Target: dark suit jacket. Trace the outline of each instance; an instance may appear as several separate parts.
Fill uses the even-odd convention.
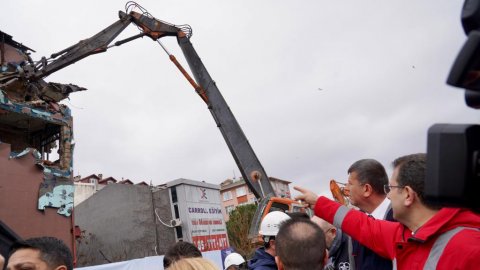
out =
[[[355,260],[355,264],[356,270],[368,270],[372,269],[385,270],[392,270],[392,261],[379,256],[371,250],[363,246],[356,241],[352,239],[353,250],[352,254]],[[393,212],[390,206],[385,216],[384,220],[391,221],[395,221],[393,218]]]

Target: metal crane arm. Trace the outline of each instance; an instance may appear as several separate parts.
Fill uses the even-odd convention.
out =
[[[269,196],[275,196],[274,190],[264,169],[245,135],[225,100],[207,70],[190,41],[190,37],[185,33],[183,29],[148,16],[134,12],[130,12],[134,23],[138,25],[143,31],[148,36],[155,40],[164,36],[176,36],[178,43],[181,48],[195,79],[200,89],[195,90],[205,93],[206,97],[205,101],[233,156],[242,175],[250,189],[259,200]]]

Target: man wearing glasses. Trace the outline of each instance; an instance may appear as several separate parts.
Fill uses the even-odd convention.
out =
[[[390,201],[384,192],[384,186],[388,184],[388,176],[382,164],[376,160],[372,159],[361,159],[352,164],[348,170],[348,181],[345,187],[345,192],[349,197],[350,203],[371,217],[382,220],[394,221],[390,205]],[[362,245],[357,241],[353,240],[352,243],[353,248],[352,253],[355,263],[355,269],[360,270],[367,270],[371,269],[384,270],[392,270],[392,261],[386,258],[380,256],[370,249]]]
[[[315,215],[339,227],[353,238],[383,256],[393,260],[394,268],[399,270],[406,269],[477,269],[480,264],[480,215],[475,213],[468,209],[454,208],[441,208],[424,201],[424,184],[426,168],[426,154],[415,154],[397,158],[393,163],[394,170],[389,184],[384,187],[392,204],[394,218],[400,222],[393,222],[371,219],[360,212],[343,206],[324,197],[319,197],[312,192],[302,188],[294,187],[302,193],[294,199],[304,200],[307,205],[314,206]]]

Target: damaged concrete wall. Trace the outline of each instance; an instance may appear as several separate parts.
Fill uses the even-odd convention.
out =
[[[42,211],[38,211],[39,203],[40,189],[44,184],[45,176],[44,169],[36,165],[38,162],[34,156],[30,153],[17,158],[10,158],[11,152],[10,144],[0,143],[0,219],[18,234],[21,238],[26,238],[44,236],[51,236],[56,237],[62,240],[73,250],[73,237],[71,230],[73,226],[72,222],[72,218],[57,213],[58,209],[47,207]]]
[[[69,84],[47,83],[42,78],[24,77],[37,71],[37,66],[28,54],[35,51],[13,40],[12,36],[0,31],[0,218],[22,238],[38,236],[52,236],[62,239],[74,251],[72,211],[74,190],[72,173],[73,169],[73,121],[68,107],[59,103],[73,92],[86,89]],[[58,148],[58,160],[55,152]]]
[[[12,36],[0,31],[0,134],[0,141],[6,142],[12,145],[12,151],[21,151],[28,147],[37,149],[41,154],[43,159],[48,160],[51,153],[58,147],[59,160],[52,160],[45,164],[64,171],[72,170],[73,143],[72,118],[68,107],[58,102],[69,97],[70,93],[87,89],[70,84],[65,84],[46,82],[41,77],[27,78],[26,75],[38,72],[37,67],[29,56],[29,52],[33,50],[13,40]]]
[[[12,151],[21,151],[28,147],[34,148],[41,153],[43,159],[47,159],[48,154],[57,146],[59,147],[58,154],[61,160],[50,162],[46,165],[54,166],[61,170],[71,171],[72,165],[72,155],[74,147],[72,143],[73,137],[73,133],[72,128],[73,124],[73,120],[70,114],[70,109],[64,105],[47,104],[41,101],[35,102],[17,103],[11,100],[5,92],[0,89],[0,141],[12,144]]]
[[[18,64],[28,60],[28,57],[17,48],[8,44],[5,44],[5,43],[0,45],[2,47],[3,47],[0,54],[0,60],[2,65],[5,62],[17,63]]]
[[[83,232],[83,237],[77,241],[77,255],[79,267],[126,260],[156,255],[155,248],[158,242],[161,250],[166,246],[174,243],[173,230],[166,231],[156,225],[157,221],[154,212],[152,192],[148,186],[138,185],[110,184],[92,196],[75,207],[75,222]],[[169,207],[159,207],[168,202],[160,192],[157,198],[159,202],[155,203],[156,207],[162,209],[157,211],[161,217],[169,217],[163,211],[167,208],[169,213],[171,212]]]

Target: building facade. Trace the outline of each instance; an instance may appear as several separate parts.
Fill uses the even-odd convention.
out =
[[[75,207],[75,221],[82,232],[82,237],[78,241],[78,263],[80,267],[134,259],[145,257],[165,254],[169,247],[179,241],[186,241],[195,244],[200,251],[222,250],[229,246],[225,222],[223,218],[219,189],[219,185],[180,178],[158,186],[147,186],[143,184],[113,184],[107,185]]]
[[[220,192],[222,203],[223,213],[225,221],[228,221],[230,212],[234,210],[237,206],[241,205],[250,204],[256,203],[257,200],[255,196],[251,191],[243,178],[237,179],[228,179],[224,181],[220,184]],[[291,195],[289,185],[291,182],[277,178],[269,177],[270,182],[274,189],[276,197],[291,198]]]

